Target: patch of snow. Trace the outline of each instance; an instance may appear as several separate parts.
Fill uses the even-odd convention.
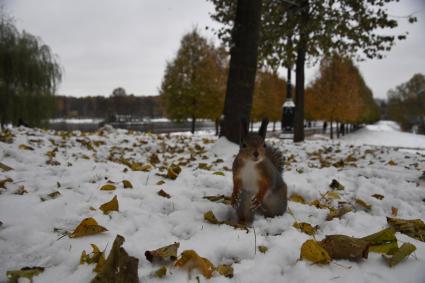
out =
[[[220,137],[210,149],[210,152],[217,155],[219,157],[223,159],[228,160],[232,158],[238,153],[239,147],[239,146],[231,142],[224,137]]]
[[[351,134],[346,135],[339,140],[350,144],[363,145],[373,145],[382,146],[401,147],[419,149],[425,149],[425,135],[420,135],[409,133],[404,132],[400,132],[398,125],[393,122],[389,121],[381,121],[374,125],[369,125]]]

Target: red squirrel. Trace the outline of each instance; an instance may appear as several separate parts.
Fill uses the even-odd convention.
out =
[[[256,210],[267,217],[272,217],[283,214],[286,210],[287,206],[287,186],[282,177],[284,161],[282,154],[279,150],[265,143],[265,139],[267,130],[268,119],[263,119],[258,133],[248,132],[248,123],[245,121],[241,121],[241,130],[240,149],[233,163],[233,182],[232,205],[235,207],[240,223],[248,223],[252,222]]]

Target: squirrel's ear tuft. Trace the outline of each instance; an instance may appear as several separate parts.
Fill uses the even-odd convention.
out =
[[[259,131],[259,135],[264,139],[265,139],[267,130],[267,126],[269,122],[270,121],[266,118],[263,118],[262,121]]]
[[[240,138],[241,142],[243,138],[244,139],[247,136],[248,132],[248,123],[246,118],[241,118],[240,129]]]

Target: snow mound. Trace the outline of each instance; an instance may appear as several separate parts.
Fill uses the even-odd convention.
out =
[[[340,139],[345,142],[350,144],[363,145],[369,145],[386,146],[407,148],[418,149],[425,149],[425,136],[410,133],[400,132],[399,126],[395,123],[390,121],[381,121],[376,124],[367,126],[351,134],[345,136]]]
[[[224,137],[220,137],[214,145],[210,148],[210,152],[225,160],[231,159],[234,155],[238,153],[239,147],[239,146],[231,142]]]
[[[369,130],[374,131],[382,131],[399,132],[401,131],[400,127],[396,122],[392,121],[387,121],[383,120],[385,121],[380,121],[377,123],[373,125],[368,125],[365,127]]]

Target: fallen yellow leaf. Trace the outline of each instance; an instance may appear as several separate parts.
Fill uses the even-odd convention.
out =
[[[104,265],[105,263],[105,258],[104,253],[100,251],[100,250],[95,244],[91,244],[91,245],[93,252],[89,254],[88,255],[84,249],[83,251],[80,258],[80,264],[84,264],[85,263],[89,264],[96,263],[96,267],[92,271],[99,272]]]
[[[356,204],[360,206],[369,210],[373,207],[372,206],[361,199],[357,198],[355,201]]]
[[[103,185],[100,189],[101,190],[107,190],[105,191],[115,190],[116,188],[116,186],[112,184],[107,184]]]
[[[214,265],[207,259],[199,256],[194,250],[186,250],[184,251],[183,251],[180,258],[176,261],[175,266],[181,268],[185,267],[189,269],[197,268],[207,279],[211,278],[213,273],[215,269]]]
[[[91,218],[85,218],[76,228],[69,236],[70,238],[74,238],[92,235],[96,234],[101,233],[108,230],[102,226],[98,225],[98,224],[94,218],[90,217]]]
[[[407,257],[416,250],[416,246],[410,243],[404,243],[393,255],[392,257],[388,257],[384,255],[382,255],[382,256],[390,268],[396,265]]]
[[[301,248],[301,253],[300,257],[302,260],[305,259],[317,264],[328,264],[331,262],[331,258],[324,248],[322,248],[319,244],[319,243],[314,240],[306,240],[308,241],[304,242]]]
[[[133,188],[133,186],[131,182],[127,180],[124,180],[122,181],[124,188]]]
[[[316,225],[314,228],[311,224],[303,222],[294,222],[293,225],[293,227],[297,229],[306,234],[310,235],[314,235],[317,231],[319,226]]]
[[[177,259],[177,252],[180,245],[180,243],[176,242],[176,243],[159,248],[155,250],[147,251],[145,252],[145,256],[147,260],[151,262],[158,261],[165,261],[169,260],[173,261]]]
[[[298,194],[294,193],[290,196],[289,200],[294,202],[303,203],[301,204],[306,204],[306,201],[303,196],[302,196]]]
[[[232,265],[224,264],[220,264],[216,269],[219,274],[224,276],[228,278],[233,278],[233,273],[234,271]]]
[[[117,196],[114,196],[111,201],[105,203],[100,206],[99,209],[103,211],[104,214],[107,214],[112,211],[119,211],[119,204],[117,198]]]

